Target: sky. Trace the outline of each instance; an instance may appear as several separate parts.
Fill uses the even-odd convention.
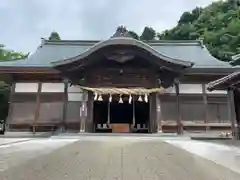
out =
[[[212,3],[214,0],[137,0],[0,0],[0,20],[1,24],[0,33],[0,44],[4,44],[7,48],[27,53],[28,52],[33,52],[41,42],[41,38],[48,38],[48,37],[52,31],[57,31],[60,35],[61,39],[74,40],[101,40],[109,38],[115,31],[117,26],[122,25],[126,26],[129,30],[133,30],[140,34],[145,26],[151,26],[158,32],[174,27],[179,19],[183,12],[192,10],[197,6],[205,6]]]

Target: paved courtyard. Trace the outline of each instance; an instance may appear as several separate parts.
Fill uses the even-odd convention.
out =
[[[126,180],[235,180],[239,180],[240,174],[214,162],[201,157],[177,147],[180,141],[176,140],[172,144],[168,139],[167,141],[160,138],[143,138],[118,136],[100,137],[97,136],[93,137],[82,137],[69,139],[59,138],[33,140],[7,145],[0,146],[0,180],[60,180],[64,179],[75,180]]]

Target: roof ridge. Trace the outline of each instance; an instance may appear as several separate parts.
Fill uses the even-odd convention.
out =
[[[50,40],[45,40],[43,44],[41,45],[84,45],[95,44],[99,42],[101,41],[91,40],[54,40],[56,41]]]
[[[100,42],[110,40],[108,39],[104,40],[44,40],[43,44],[41,45],[93,45]],[[181,45],[198,45],[202,46],[202,42],[199,40],[151,40],[149,41],[141,41],[144,43],[151,45],[174,45],[172,44]]]
[[[198,40],[152,40],[146,41],[144,40],[143,42],[153,43],[158,42],[164,43],[162,42],[171,43],[188,43],[186,42],[191,43],[199,43],[202,41]]]

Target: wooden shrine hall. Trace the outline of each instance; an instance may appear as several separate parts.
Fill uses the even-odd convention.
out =
[[[207,86],[207,87],[210,91],[217,90],[226,90],[228,93],[228,115],[231,122],[233,136],[237,139],[239,140],[240,138],[240,88],[239,90],[240,84],[240,72],[238,71],[209,83]]]
[[[142,132],[146,133],[167,132],[176,132],[181,135],[184,131],[198,131],[231,129],[231,121],[228,115],[228,98],[226,90],[208,90],[206,85],[210,82],[228,75],[236,71],[237,67],[233,67],[228,63],[220,61],[212,56],[201,41],[140,41],[132,38],[123,28],[119,28],[113,36],[104,41],[68,40],[53,41],[44,39],[35,52],[25,59],[10,61],[0,62],[0,79],[11,86],[11,91],[8,116],[5,121],[8,131],[30,131],[34,132],[45,131],[98,132]]]

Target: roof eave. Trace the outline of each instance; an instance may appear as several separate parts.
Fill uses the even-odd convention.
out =
[[[194,67],[193,65],[193,67],[186,70],[186,73],[189,74],[212,74],[227,75],[236,71],[237,69],[238,71],[238,68],[228,67],[208,67],[210,66],[202,67]]]
[[[57,70],[53,68],[49,67],[0,67],[0,73],[13,74],[22,73],[39,74],[37,73],[44,74],[57,74],[61,73]]]
[[[240,76],[240,72],[233,72],[235,73],[229,74],[229,75],[216,80],[211,82],[207,84],[207,89],[210,91],[216,90],[220,90],[227,89],[228,87],[233,85],[235,83],[230,82],[233,80],[234,82],[236,78],[237,80]]]

